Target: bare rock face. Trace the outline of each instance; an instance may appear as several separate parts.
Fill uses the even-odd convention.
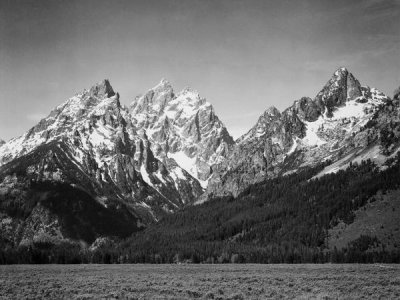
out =
[[[214,173],[210,179],[207,191],[202,197],[202,201],[212,197],[230,194],[236,196],[251,184],[273,177],[291,173],[308,166],[312,166],[327,161],[338,162],[338,169],[343,168],[350,162],[369,158],[381,163],[397,150],[400,145],[393,129],[398,127],[397,120],[399,114],[398,105],[391,102],[389,98],[376,89],[361,86],[357,79],[345,68],[339,68],[332,77],[314,99],[303,97],[281,113],[275,108],[268,108],[261,116],[254,127],[247,133],[240,137],[226,159],[218,165],[213,167]],[[392,123],[393,127],[389,128],[384,123]]]
[[[400,100],[400,87],[398,88],[394,91],[394,94],[393,99],[396,100]]]
[[[152,146],[152,151],[159,160],[173,159],[181,167],[195,178],[205,187],[212,171],[212,166],[224,160],[227,152],[235,143],[223,124],[216,115],[213,107],[195,91],[187,88],[176,94],[168,81],[162,80],[159,84],[140,97],[136,98],[132,103],[130,109],[131,122],[136,127],[144,130]]]
[[[292,107],[287,109],[291,109],[295,115],[296,114],[299,118],[305,119],[304,120],[312,122],[318,119],[318,118],[323,112],[321,111],[321,107],[314,101],[311,98],[307,97],[303,97],[299,100],[295,101]]]
[[[346,100],[347,101],[353,100],[361,95],[361,87],[358,81],[354,77],[346,68],[341,68],[336,71],[332,77],[323,88],[317,95],[314,100],[317,105],[322,109],[320,110],[327,109],[326,114],[329,118],[331,116],[333,111],[335,107],[339,107],[345,104]]]
[[[113,89],[110,84],[109,80],[106,79],[101,82],[95,85],[91,88],[89,92],[90,96],[95,97],[97,97],[103,99],[111,97],[115,95],[115,93]]]
[[[213,196],[231,194],[236,196],[246,187],[253,183],[263,180],[268,177],[275,176],[279,170],[277,166],[283,163],[286,157],[286,153],[296,146],[296,141],[292,136],[304,136],[305,132],[305,126],[291,108],[281,113],[274,107],[270,107],[260,117],[257,123],[251,130],[236,141],[236,145],[229,154],[227,159],[214,168],[215,171],[210,179],[207,194]]]
[[[358,97],[362,96],[361,86],[358,80],[354,78],[354,76],[350,73],[348,73],[347,76],[347,81],[346,85],[347,89],[347,96],[348,100],[353,100],[357,98]]]

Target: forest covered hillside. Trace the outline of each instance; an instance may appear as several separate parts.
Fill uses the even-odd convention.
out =
[[[236,198],[232,197],[217,198],[202,204],[188,207],[174,214],[168,215],[159,222],[125,239],[107,239],[89,249],[85,249],[71,245],[67,248],[49,244],[30,245],[29,251],[16,250],[2,251],[1,258],[3,263],[16,262],[88,262],[129,263],[171,263],[175,262],[206,263],[308,263],[335,262],[400,262],[400,246],[399,213],[392,213],[390,219],[381,218],[371,225],[371,218],[359,216],[359,211],[371,211],[371,206],[382,205],[392,212],[398,209],[398,201],[389,198],[400,190],[400,154],[380,168],[371,161],[365,161],[360,164],[352,164],[348,169],[319,177],[313,178],[324,166],[310,168],[299,173],[273,179],[250,186]],[[367,223],[380,234],[358,231],[339,246],[338,237],[346,235],[346,229],[352,226],[365,227]],[[345,229],[338,231],[338,225]]]

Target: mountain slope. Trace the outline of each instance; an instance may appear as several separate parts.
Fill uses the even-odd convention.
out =
[[[60,248],[54,245],[46,248],[37,243],[22,257],[17,250],[8,250],[0,249],[0,259],[4,262],[60,262],[60,256],[63,261],[102,263],[175,263],[184,262],[201,263],[304,263],[345,262],[374,263],[378,262],[395,263],[400,262],[398,214],[394,211],[399,204],[396,197],[400,189],[400,153],[386,162],[383,169],[370,161],[364,161],[360,164],[355,163],[345,170],[315,178],[325,165],[304,169],[298,173],[267,180],[250,186],[237,197],[230,197],[217,198],[196,206],[188,206],[174,214],[169,214],[159,221],[117,243],[112,242],[100,244],[90,252],[73,249],[60,253]],[[385,215],[385,219],[376,218],[377,214]]]
[[[373,250],[381,249],[383,247],[387,250],[397,250],[400,246],[400,215],[398,212],[400,209],[400,190],[390,190],[386,192],[378,192],[374,197],[370,198],[368,204],[354,211],[354,221],[349,224],[341,222],[329,230],[327,241],[327,245],[331,250],[344,248],[350,243],[362,237],[370,237],[374,240]]]
[[[387,162],[384,171],[371,161],[355,164],[345,170],[315,178],[311,178],[323,169],[323,165],[305,169],[298,173],[267,180],[250,186],[235,198],[231,196],[214,199],[195,206],[187,207],[183,210],[169,216],[141,232],[135,234],[119,247],[122,255],[129,253],[127,262],[184,261],[201,262],[294,263],[309,262],[398,262],[400,257],[400,248],[396,243],[400,238],[397,214],[391,209],[398,206],[398,201],[390,198],[381,203],[382,195],[398,194],[400,186],[400,155],[393,159]],[[388,218],[366,222],[360,218],[359,213],[371,214],[370,206],[380,205],[385,211],[379,211]],[[341,225],[338,240],[343,235],[346,239],[336,250],[333,246],[339,242],[333,238]],[[349,235],[344,227],[349,231],[354,227],[365,228]]]
[[[183,110],[173,110],[181,101],[179,97],[169,107],[168,117],[158,120],[152,112],[154,108],[153,103],[145,103],[139,99],[141,110],[134,104],[135,110],[130,110],[119,103],[119,94],[114,92],[108,80],[104,80],[91,88],[76,95],[57,107],[45,118],[23,135],[0,146],[0,186],[3,186],[3,201],[7,202],[13,189],[23,194],[27,193],[39,184],[44,184],[50,188],[46,193],[57,193],[57,187],[77,189],[81,191],[107,211],[115,206],[130,217],[126,228],[134,227],[130,231],[139,229],[142,223],[147,224],[157,220],[167,213],[173,212],[185,205],[192,203],[204,192],[199,179],[189,173],[197,176],[200,172],[194,172],[181,162],[178,155],[185,152],[191,155],[200,155],[196,165],[209,172],[210,165],[202,166],[214,159],[220,159],[225,145],[223,139],[213,140],[217,131],[226,135],[228,142],[230,137],[214,113],[212,107],[203,99],[197,98],[183,101],[193,101],[195,114],[183,120]],[[203,146],[195,144],[207,143],[209,150],[222,149],[215,154],[200,154],[199,150]],[[29,227],[29,214],[16,221],[19,227]],[[101,237],[102,231],[98,221],[91,236]],[[155,133],[161,123],[161,132],[168,132],[169,138],[153,134],[148,138],[151,132]],[[147,129],[140,121],[142,117],[147,120],[154,118],[152,124],[146,123]],[[61,223],[62,214],[53,220],[52,224]],[[10,220],[10,216],[6,213],[1,216],[1,220]],[[170,145],[164,153],[159,149],[163,145]],[[9,189],[10,179],[18,188]],[[186,133],[181,136],[177,133],[178,128]],[[79,212],[84,215],[87,208],[83,207]],[[179,128],[180,121],[182,126],[189,124],[189,128]],[[46,226],[45,218],[41,218],[42,226]],[[66,235],[65,238],[78,238],[73,235]],[[171,121],[171,129],[164,125]],[[171,117],[172,112],[180,116]],[[190,126],[197,126],[194,132]],[[205,156],[206,162],[200,158]],[[39,200],[35,205],[41,205]]]
[[[339,68],[314,99],[303,97],[281,113],[275,108],[268,108],[259,119],[254,127],[236,141],[236,145],[229,154],[227,159],[217,166],[210,180],[206,194],[208,198],[215,196],[228,194],[237,195],[251,184],[273,177],[295,172],[305,167],[315,165],[327,161],[338,164],[327,168],[324,173],[333,172],[348,165],[352,161],[359,161],[370,158],[381,164],[397,152],[400,145],[397,130],[399,126],[399,110],[389,98],[376,89],[362,86],[346,68]],[[394,137],[386,141],[385,133],[388,119],[395,130]]]
[[[66,146],[62,149],[69,149],[69,160],[76,165],[97,184],[103,187],[98,196],[102,196],[105,190],[109,189],[141,210],[146,211],[155,219],[161,212],[177,209],[183,204],[191,201],[202,192],[200,185],[187,173],[177,166],[172,165],[168,172],[165,165],[155,158],[150,148],[150,143],[145,135],[137,134],[137,130],[129,120],[129,115],[125,108],[120,105],[119,96],[115,94],[107,79],[89,90],[75,96],[53,110],[48,117],[44,119],[20,138],[13,139],[0,148],[1,158],[4,163],[31,152],[41,145],[56,141],[60,141]]]

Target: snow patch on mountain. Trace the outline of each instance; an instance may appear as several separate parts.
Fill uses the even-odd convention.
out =
[[[293,140],[293,144],[292,146],[286,154],[286,155],[290,155],[295,152],[298,146],[298,138],[294,138]]]
[[[144,165],[143,164],[140,168],[140,173],[143,179],[149,186],[153,186],[153,183],[152,183],[148,173]]]
[[[327,143],[326,142],[326,141],[322,139],[318,136],[318,132],[321,128],[325,122],[323,116],[321,116],[317,121],[311,122],[303,121],[306,126],[306,134],[304,138],[302,139],[302,143],[308,146],[320,146]]]
[[[184,153],[183,151],[178,151],[180,152],[170,153],[168,155],[169,157],[174,159],[180,167],[181,167],[194,177],[197,178],[198,174],[197,173],[197,169],[195,163],[196,163],[196,159],[195,157],[191,158]]]

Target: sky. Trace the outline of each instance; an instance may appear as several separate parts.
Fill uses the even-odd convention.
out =
[[[64,0],[40,1],[0,0],[0,138],[5,140],[21,135],[49,113],[52,109],[77,93],[106,78],[120,95],[122,103],[128,105],[136,96],[145,92],[164,78],[170,81],[176,92],[186,87],[195,89],[214,106],[216,113],[235,138],[249,130],[267,107],[275,106],[281,111],[303,96],[314,97],[338,67],[346,66],[362,84],[376,87],[391,97],[400,83],[400,0],[292,0],[253,0],[146,0],[140,1]]]

